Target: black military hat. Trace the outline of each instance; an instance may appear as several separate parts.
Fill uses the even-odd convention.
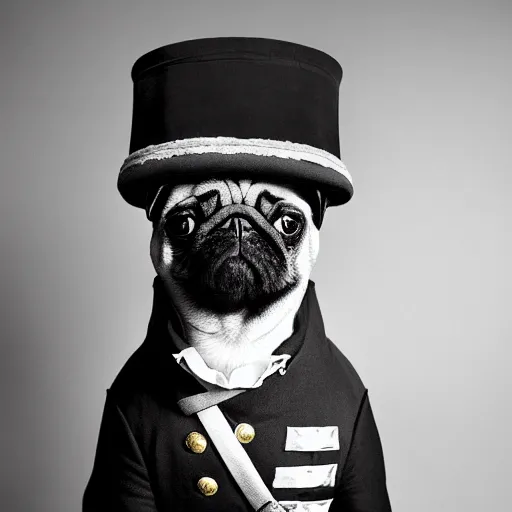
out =
[[[219,37],[188,40],[161,47],[144,54],[134,63],[131,74],[134,88],[132,125],[129,153],[122,166],[118,178],[118,189],[125,201],[143,209],[161,185],[216,177],[265,179],[318,190],[326,197],[328,207],[346,203],[353,195],[352,178],[340,158],[338,107],[342,68],[334,58],[320,50],[287,41],[253,37]]]

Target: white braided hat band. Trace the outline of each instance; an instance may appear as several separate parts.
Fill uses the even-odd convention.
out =
[[[352,178],[343,162],[336,156],[324,150],[305,144],[270,139],[242,138],[218,136],[219,137],[201,137],[182,139],[145,147],[130,154],[125,160],[120,171],[120,176],[127,170],[151,160],[163,160],[178,156],[212,153],[228,154],[247,154],[292,159],[311,162],[330,168],[341,174],[352,184]]]

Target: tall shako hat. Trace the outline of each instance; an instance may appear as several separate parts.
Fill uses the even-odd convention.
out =
[[[145,208],[162,185],[219,177],[265,179],[318,190],[326,197],[328,206],[340,205],[347,202],[353,195],[352,178],[340,158],[338,115],[339,91],[343,70],[336,60],[324,52],[307,46],[280,40],[250,37],[218,37],[183,41],[158,48],[143,55],[134,63],[131,74],[134,86],[132,126],[129,153],[122,166],[118,178],[118,189],[125,200],[133,206]]]

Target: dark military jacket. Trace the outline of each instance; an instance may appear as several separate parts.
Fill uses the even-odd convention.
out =
[[[260,387],[248,390],[218,405],[234,431],[240,423],[249,423],[255,430],[254,440],[242,444],[272,495],[288,509],[298,511],[389,512],[391,508],[387,490],[383,453],[367,390],[351,363],[326,335],[313,281],[309,281],[306,293],[295,318],[294,332],[274,353],[292,355],[285,373],[275,373],[266,378]],[[168,321],[174,326],[169,299],[158,275],[153,284],[154,292],[153,307],[146,338],[125,364],[107,391],[92,473],[83,494],[83,512],[118,511],[130,512],[223,511],[235,512],[250,511],[251,507],[208,436],[197,415],[185,416],[177,405],[179,399],[206,391],[196,378],[178,365],[172,354],[178,353]],[[184,441],[190,432],[198,432],[206,438],[207,448],[201,453],[193,453]],[[212,495],[203,494],[197,484],[203,476],[215,480],[217,491]],[[334,444],[325,443],[325,431],[335,432]],[[305,427],[313,427],[313,437],[301,437]],[[314,436],[323,432],[323,440]]]

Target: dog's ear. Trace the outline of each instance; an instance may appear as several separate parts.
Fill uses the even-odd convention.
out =
[[[313,212],[313,221],[318,230],[320,230],[326,210],[329,205],[328,198],[323,192],[317,189],[316,192],[317,192],[318,200],[317,210]]]
[[[327,195],[321,190],[304,186],[296,187],[296,192],[310,205],[312,213],[312,219],[315,226],[320,231],[326,209],[329,205]]]
[[[162,211],[164,207],[169,196],[170,190],[170,185],[166,184],[153,187],[149,189],[146,194],[146,205],[145,209],[148,220],[152,222],[154,228],[159,219]]]

